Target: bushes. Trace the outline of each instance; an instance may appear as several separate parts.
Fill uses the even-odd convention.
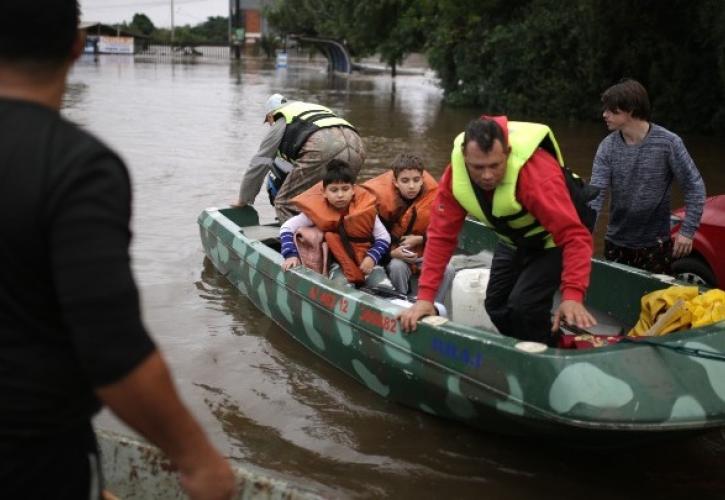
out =
[[[353,54],[362,55],[378,51],[391,66],[398,63],[410,51],[426,50],[432,67],[437,71],[448,103],[479,106],[490,112],[548,119],[557,118],[598,119],[601,113],[599,97],[604,89],[626,76],[640,80],[649,90],[656,121],[679,130],[694,129],[725,132],[725,11],[720,0],[575,0],[568,2],[551,0],[396,0],[279,0],[268,12],[271,23],[286,32],[301,32],[345,40]]]
[[[718,0],[697,1],[671,0],[666,9],[657,1],[613,0],[586,0],[564,3],[551,0],[467,2],[450,2],[441,0],[436,22],[428,42],[429,60],[440,76],[447,100],[451,104],[477,105],[492,113],[503,112],[531,117],[593,119],[600,116],[599,96],[605,88],[626,76],[638,79],[648,88],[652,99],[655,120],[680,130],[725,131],[725,16]]]

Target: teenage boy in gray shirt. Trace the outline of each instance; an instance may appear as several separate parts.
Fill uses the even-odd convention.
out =
[[[606,190],[610,190],[609,222],[605,238],[605,258],[656,273],[669,273],[672,260],[691,253],[693,236],[699,225],[705,199],[705,185],[698,170],[679,136],[650,121],[650,103],[646,89],[636,80],[625,79],[607,89],[602,95],[603,117],[611,133],[600,143],[594,161],[590,184],[601,189],[600,195],[590,203],[599,215],[604,202]],[[670,236],[671,188],[674,177],[684,194],[686,216],[673,241]]]

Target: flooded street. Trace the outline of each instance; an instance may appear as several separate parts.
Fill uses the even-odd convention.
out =
[[[289,69],[275,70],[269,62],[253,59],[231,66],[225,63],[197,65],[134,63],[131,57],[82,58],[73,71],[62,113],[103,139],[125,158],[134,184],[132,265],[141,291],[145,323],[166,356],[183,397],[223,453],[239,463],[334,498],[480,498],[503,499],[536,498],[725,498],[725,433],[718,431],[681,442],[639,446],[625,450],[597,452],[558,447],[555,443],[487,434],[386,401],[300,346],[260,312],[204,260],[196,218],[205,207],[224,206],[236,200],[241,176],[267,129],[263,122],[263,105],[269,93],[280,92],[291,98],[318,102],[334,109],[358,128],[366,144],[368,159],[360,178],[370,178],[383,171],[398,152],[413,151],[427,158],[436,177],[446,165],[454,136],[482,109],[451,109],[442,105],[442,93],[429,76],[399,76],[394,82],[387,76],[329,76],[324,65],[291,63]],[[550,123],[560,142],[567,164],[587,178],[596,147],[607,131],[602,123]],[[716,137],[682,136],[703,175],[709,194],[725,193],[725,146]],[[95,421],[99,427],[130,432],[106,412]],[[255,205],[269,222],[273,213],[263,193]],[[600,223],[596,247],[601,250],[602,228]]]

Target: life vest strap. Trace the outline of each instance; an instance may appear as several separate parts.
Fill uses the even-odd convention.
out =
[[[492,203],[485,195],[482,189],[470,179],[477,199],[486,217],[493,225],[496,232],[510,240],[516,247],[535,248],[544,248],[545,244],[545,239],[548,234],[545,230],[534,234],[526,235],[532,230],[540,226],[537,220],[533,219],[531,223],[519,228],[513,228],[507,222],[523,216],[529,213],[527,209],[523,208],[516,214],[500,217],[494,216],[492,212]]]
[[[299,115],[292,120],[300,120],[312,123],[319,120],[327,118],[337,118],[337,116],[329,112],[321,110],[310,110]]]
[[[341,268],[347,280],[355,285],[359,285],[365,283],[365,277],[357,263],[357,259],[349,255],[352,248],[348,240],[346,245],[339,232],[330,231],[325,233],[325,239],[330,251]],[[352,254],[354,257],[354,250]]]
[[[409,222],[402,235],[406,235],[411,234],[413,228],[417,219],[417,209],[414,205],[412,208],[412,214]]]

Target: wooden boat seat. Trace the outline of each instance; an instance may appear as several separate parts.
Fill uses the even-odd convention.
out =
[[[273,248],[279,248],[279,234],[280,228],[276,225],[258,225],[256,226],[247,226],[240,229],[240,232],[250,239],[257,240]]]

